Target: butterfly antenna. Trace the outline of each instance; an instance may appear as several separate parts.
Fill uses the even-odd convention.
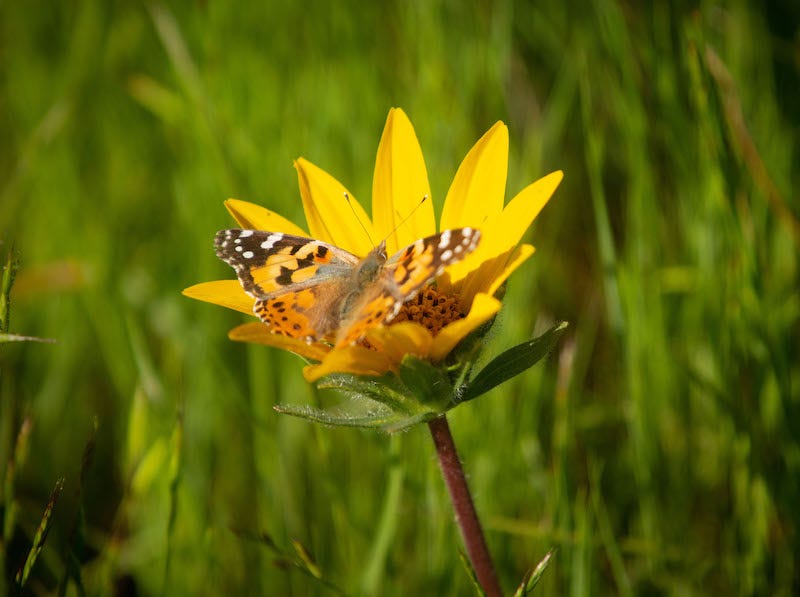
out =
[[[407,215],[396,225],[394,227],[387,237],[387,238],[393,234],[402,226],[406,223],[417,210],[420,207],[429,199],[429,195],[425,194],[421,199]],[[395,214],[398,218],[400,216],[399,212],[395,212]]]
[[[376,246],[367,228],[360,218],[354,207],[351,202],[351,199],[348,192],[346,191],[343,193],[345,200],[353,213],[356,219],[372,245],[374,247]]]

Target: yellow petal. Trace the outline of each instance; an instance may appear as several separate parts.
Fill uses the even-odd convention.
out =
[[[222,306],[228,308],[236,310],[249,315],[254,315],[253,311],[254,299],[246,294],[237,280],[218,280],[197,284],[183,290],[182,294],[188,297]]]
[[[481,241],[480,250],[489,255],[498,255],[505,252],[517,244],[533,221],[550,198],[563,178],[562,171],[556,171],[542,178],[525,188],[511,200],[497,219],[485,232],[485,236]]]
[[[334,350],[327,354],[320,364],[304,367],[303,374],[306,380],[312,382],[317,380],[326,375],[333,373],[350,373],[359,375],[378,376],[383,374],[392,369],[391,364],[385,355],[358,345],[352,345]]]
[[[245,229],[269,231],[308,237],[308,233],[287,219],[259,205],[235,199],[229,199],[225,202],[225,206],[240,226]]]
[[[480,229],[487,218],[498,215],[502,211],[504,200],[508,161],[508,129],[502,122],[497,122],[471,149],[460,165],[446,197],[440,221],[440,230],[469,226]]]
[[[433,341],[433,335],[424,327],[417,323],[406,321],[387,326],[381,326],[371,329],[366,336],[367,341],[380,352],[384,354],[392,362],[398,364],[407,353],[423,358],[428,357]]]
[[[331,349],[326,345],[321,343],[308,343],[301,339],[292,338],[269,332],[269,328],[261,322],[251,322],[239,326],[231,330],[228,335],[229,339],[236,341],[263,344],[292,352],[311,360],[322,361]]]
[[[458,289],[458,294],[462,305],[470,305],[474,297],[481,292],[493,296],[502,283],[509,277],[514,270],[533,254],[534,247],[525,243],[516,248],[483,262],[478,269],[470,273],[462,282]]]
[[[500,301],[490,296],[483,294],[478,294],[473,301],[470,311],[465,318],[451,323],[442,329],[433,340],[430,357],[433,362],[441,361],[448,355],[462,339],[481,325],[496,315],[501,305]]]
[[[532,222],[553,194],[563,177],[562,171],[556,171],[529,185],[514,197],[498,216],[490,217],[481,227],[481,239],[477,249],[464,260],[448,268],[451,283],[455,284],[469,275],[482,264],[510,251],[517,245]]]
[[[427,173],[422,152],[411,122],[401,109],[393,108],[389,113],[378,149],[373,180],[373,217],[377,240],[387,239],[387,252],[392,254],[419,239],[435,233],[434,213]],[[426,195],[426,200],[420,204]]]
[[[311,237],[328,242],[362,257],[373,249],[374,234],[370,220],[361,206],[342,184],[326,172],[303,158],[299,158],[295,162],[303,205]],[[345,194],[349,196],[349,206]]]
[[[447,267],[442,275],[436,279],[437,288],[444,294],[460,294],[463,283],[465,279],[474,275],[476,271],[480,271],[486,259],[476,250],[463,260],[451,265]],[[459,296],[459,303],[469,305],[470,301],[463,301]],[[478,247],[483,240],[481,236]]]
[[[488,295],[493,296],[499,288],[517,268],[535,252],[535,248],[531,245],[527,244],[521,244],[514,252],[501,271],[493,277],[491,283],[485,291]]]

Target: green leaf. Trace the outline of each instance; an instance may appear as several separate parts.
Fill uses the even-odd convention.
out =
[[[406,355],[401,362],[399,370],[399,376],[403,383],[420,404],[428,406],[441,413],[454,405],[452,385],[444,372],[431,364],[412,355]]]
[[[320,409],[304,405],[281,404],[273,406],[274,410],[282,414],[286,414],[324,425],[378,429],[390,434],[405,430],[415,425],[434,418],[438,413],[427,411],[409,415],[396,412],[382,405],[375,403],[375,411],[365,415],[352,414],[344,410]]]
[[[19,588],[24,587],[43,547],[51,526],[51,518],[54,507],[63,489],[65,481],[64,478],[60,478],[55,485],[41,520],[34,537],[33,544],[30,550],[23,566],[17,573],[15,580]]]
[[[16,334],[0,332],[0,343],[17,342],[30,342],[51,343],[55,343],[55,339],[42,338],[29,336],[25,336]]]
[[[7,463],[5,474],[2,499],[5,510],[0,531],[0,541],[8,540],[12,535],[17,516],[19,512],[19,503],[16,494],[17,471],[21,470],[25,463],[29,452],[30,437],[33,424],[30,417],[26,416],[20,425],[13,451],[12,457]]]
[[[404,431],[418,424],[429,421],[440,415],[440,413],[432,411],[427,411],[411,416],[401,418],[397,421],[384,425],[381,430],[391,434]]]
[[[391,410],[376,403],[376,410],[365,415],[356,415],[343,410],[321,409],[305,405],[280,404],[273,406],[274,410],[282,414],[286,414],[326,425],[370,428],[381,427],[394,421],[397,417]]]
[[[346,594],[341,589],[330,581],[324,578],[322,570],[311,554],[309,549],[296,539],[290,539],[295,555],[291,554],[289,550],[278,545],[269,534],[263,531],[257,532],[251,529],[241,529],[231,528],[232,532],[241,538],[256,542],[270,550],[274,555],[272,563],[283,570],[293,568],[301,572],[336,594],[341,595]]]
[[[568,322],[561,322],[551,328],[539,337],[507,350],[493,360],[469,382],[463,386],[457,401],[464,402],[474,399],[531,367],[548,354],[568,326]]]
[[[322,579],[322,573],[320,568],[306,546],[305,546],[299,541],[295,539],[291,539],[291,542],[296,552],[303,564],[306,570],[313,576],[318,579]]]
[[[10,294],[14,281],[18,266],[17,262],[13,257],[13,245],[9,250],[6,256],[6,262],[3,268],[2,276],[0,279],[0,332],[7,333],[9,329],[10,311]]]
[[[463,551],[459,550],[459,556],[462,564],[466,571],[477,596],[480,597],[486,597],[486,595],[478,580],[475,572],[469,559]]]
[[[533,590],[540,580],[548,566],[555,552],[555,548],[551,548],[533,570],[527,572],[514,594],[514,597],[523,597],[527,595]]]

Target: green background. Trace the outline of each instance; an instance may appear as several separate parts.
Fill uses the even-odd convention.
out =
[[[565,180],[526,237],[538,252],[509,282],[504,308],[486,346],[491,356],[563,319],[572,325],[549,360],[451,414],[450,420],[503,585],[508,591],[554,546],[556,555],[537,590],[545,594],[796,594],[800,589],[800,354],[798,126],[800,122],[800,16],[796,3],[663,3],[463,2],[327,3],[133,3],[89,1],[1,4],[0,17],[0,234],[21,265],[12,296],[11,332],[56,339],[56,344],[6,343],[0,352],[5,590],[22,564],[53,487],[64,477],[49,536],[25,587],[34,593],[101,594],[334,594],[291,562],[294,539],[311,551],[324,579],[349,594],[471,594],[470,582],[458,555],[461,544],[425,426],[391,437],[371,432],[321,427],[273,413],[274,403],[328,404],[302,380],[300,360],[277,350],[229,342],[225,332],[245,319],[240,314],[184,298],[180,289],[201,281],[232,277],[212,250],[213,233],[232,224],[221,202],[229,196],[254,201],[303,223],[292,160],[300,155],[329,171],[368,205],[376,147],[389,107],[400,106],[413,121],[425,155],[437,211],[462,156],[498,118],[508,124],[511,142],[507,198],[551,170],[563,169]],[[31,430],[14,448],[23,421]]]

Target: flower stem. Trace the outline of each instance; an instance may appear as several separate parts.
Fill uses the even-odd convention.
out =
[[[467,553],[476,576],[487,597],[500,597],[502,592],[473,502],[446,417],[443,415],[432,420],[428,424],[436,449],[441,470],[447,486]]]

